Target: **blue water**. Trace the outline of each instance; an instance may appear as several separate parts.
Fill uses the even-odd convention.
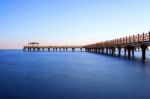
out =
[[[82,52],[23,52],[20,50],[1,50],[0,53],[0,99],[150,99],[150,61],[143,62],[138,58],[129,60],[123,57],[120,58],[116,57],[109,56],[97,54]]]

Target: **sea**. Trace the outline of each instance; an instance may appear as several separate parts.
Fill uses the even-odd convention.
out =
[[[121,57],[117,57],[117,52],[115,56],[102,54],[76,51],[78,52],[24,52],[21,50],[0,50],[0,99],[150,99],[150,51],[147,52],[147,59],[144,61],[141,60],[141,51],[135,51],[135,57],[129,59],[123,55],[123,51]]]

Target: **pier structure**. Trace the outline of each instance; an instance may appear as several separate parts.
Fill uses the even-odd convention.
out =
[[[24,46],[23,49],[23,51],[28,52],[42,52],[40,51],[47,52],[45,51],[52,52],[50,51],[57,52],[66,52],[73,51],[71,52],[77,51],[81,51],[81,52],[85,50],[84,47],[85,46],[72,46],[74,45],[68,46],[42,46],[38,44],[40,43],[35,42],[32,42],[28,43],[28,46]],[[75,50],[78,49],[80,50]]]
[[[124,55],[128,55],[126,56],[130,59],[132,57],[134,57],[134,53],[138,48],[138,50],[141,49],[142,60],[145,60],[146,58],[146,52],[149,45],[150,47],[150,31],[149,33],[145,33],[129,36],[123,37],[116,39],[100,42],[92,44],[86,45],[85,48],[86,52],[91,52],[112,55],[114,55],[117,51],[118,53],[119,58],[121,56],[121,52],[124,51]]]
[[[61,52],[66,52],[71,51],[67,49],[71,49],[72,52],[77,51],[74,49],[80,49],[81,53],[84,49],[84,51],[89,52],[103,54],[110,55],[114,56],[117,51],[119,57],[121,56],[121,52],[124,52],[124,55],[128,57],[130,59],[132,57],[134,57],[134,52],[137,51],[141,50],[142,61],[146,59],[146,52],[148,48],[150,45],[150,32],[147,33],[145,33],[129,36],[123,37],[115,39],[104,41],[96,43],[90,44],[83,46],[72,46],[74,45],[68,46],[42,46],[38,44],[40,43],[34,42],[28,43],[28,45],[23,47],[23,51],[30,52],[32,51],[33,52],[47,51],[49,52],[53,51],[58,52],[63,51]]]

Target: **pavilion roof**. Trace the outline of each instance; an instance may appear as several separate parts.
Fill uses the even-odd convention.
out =
[[[40,44],[36,42],[29,42],[31,43],[27,43],[30,44]]]

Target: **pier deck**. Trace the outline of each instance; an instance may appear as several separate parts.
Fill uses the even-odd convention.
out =
[[[52,51],[59,52],[59,51],[63,51],[67,52],[71,50],[71,51],[75,52],[73,51],[77,51],[74,49],[80,49],[80,51],[83,51],[84,50],[84,46],[39,46],[39,44],[37,43],[29,43],[28,46],[24,46],[23,50],[28,52],[35,51],[33,52],[37,51],[35,52],[46,51],[50,51],[48,52]]]
[[[84,51],[89,52],[99,53],[104,54],[109,54],[114,55],[116,50],[117,52],[118,50],[118,56],[122,55],[121,54],[121,50],[123,49],[124,53],[124,55],[128,55],[128,59],[129,58],[132,56],[134,56],[134,51],[135,53],[136,49],[141,49],[142,54],[140,55],[142,55],[142,59],[145,60],[146,58],[146,51],[148,47],[149,45],[150,47],[150,32],[146,33],[145,33],[129,36],[123,37],[111,40],[109,40],[101,42],[96,43],[83,46],[40,46],[39,43],[34,42],[28,43],[28,45],[23,47],[23,51],[28,51],[26,52],[35,51],[33,52],[37,51],[37,52],[41,51],[45,51],[46,48],[48,52],[53,51],[57,51],[55,52],[62,51],[68,51],[68,49],[71,49],[73,53],[75,50],[76,49],[80,49],[80,51],[83,51],[84,48]]]

